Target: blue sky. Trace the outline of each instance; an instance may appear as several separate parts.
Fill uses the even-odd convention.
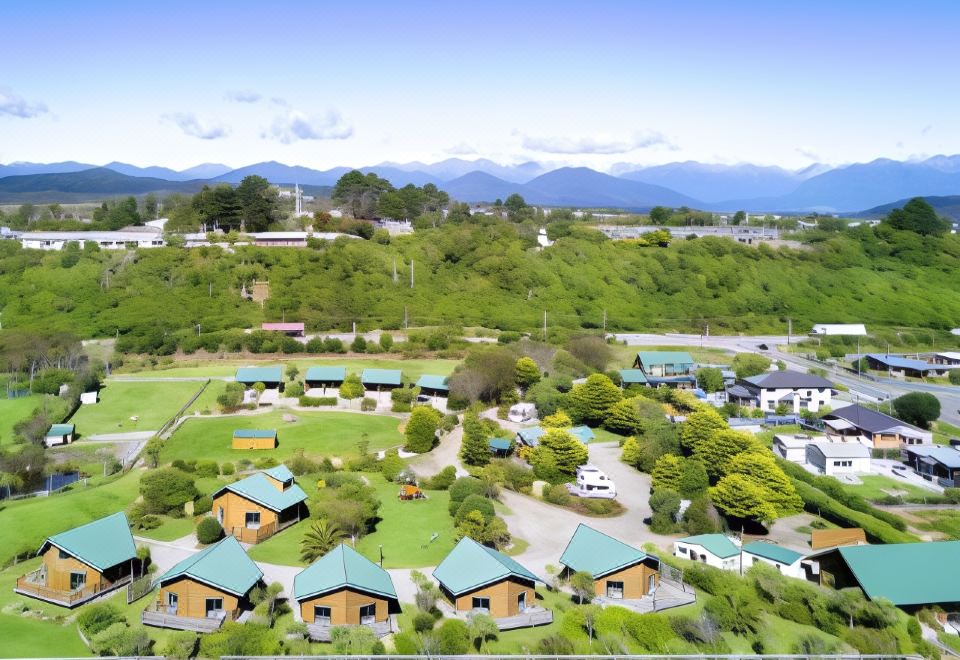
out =
[[[0,162],[76,160],[101,164],[112,160],[183,168],[205,161],[237,166],[268,159],[320,168],[398,161],[485,157],[508,164],[527,160],[610,169],[620,163],[654,164],[688,159],[722,163],[751,162],[799,168],[816,161],[838,163],[960,152],[955,38],[960,2],[563,2],[245,2],[67,2],[10,0],[0,5]]]

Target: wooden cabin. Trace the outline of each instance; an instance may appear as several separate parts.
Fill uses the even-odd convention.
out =
[[[143,613],[141,619],[144,624],[159,627],[206,632],[216,630],[226,621],[235,621],[245,609],[250,609],[249,594],[262,580],[263,574],[234,537],[228,536],[219,542],[179,562],[157,580],[159,587],[156,598]]]
[[[74,607],[129,583],[139,567],[134,542],[125,513],[120,512],[45,539],[37,554],[43,558],[39,569],[18,578],[14,592],[62,606]]]
[[[614,600],[638,600],[654,591],[659,583],[660,562],[657,558],[594,529],[580,523],[559,560],[566,573],[587,572],[594,578],[594,593],[598,597]]]
[[[294,577],[294,597],[300,617],[308,627],[310,638],[316,641],[329,641],[331,628],[335,626],[369,626],[379,638],[394,631],[393,615],[400,612],[400,604],[390,575],[383,569],[348,546],[341,544]]]
[[[253,450],[272,449],[276,448],[278,444],[277,433],[275,429],[266,430],[254,429],[238,429],[233,432],[232,441],[232,449],[247,450]]]
[[[227,533],[246,543],[257,543],[306,517],[306,494],[294,481],[294,475],[286,466],[281,465],[255,474],[223,487],[214,493],[212,511]]]

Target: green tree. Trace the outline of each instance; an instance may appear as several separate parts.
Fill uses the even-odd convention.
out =
[[[196,528],[196,532],[197,540],[203,544],[212,544],[219,540],[223,537],[224,531],[221,525],[216,518],[207,516],[201,519]]]
[[[697,444],[693,452],[693,456],[702,463],[709,475],[716,479],[728,473],[731,461],[739,454],[749,451],[759,452],[763,450],[755,439],[749,434],[726,429],[714,433],[706,440]]]
[[[549,454],[555,462],[556,468],[564,474],[570,476],[574,475],[578,466],[586,463],[588,458],[588,450],[577,438],[564,429],[547,429],[539,439],[540,443],[536,449],[534,454]]]
[[[685,462],[683,458],[672,454],[665,454],[657,460],[651,476],[652,487],[656,490],[667,489],[674,491],[679,492]]]
[[[350,400],[362,397],[365,393],[364,387],[358,375],[354,374],[348,374],[340,386],[338,391],[340,398]]]
[[[610,408],[622,398],[622,393],[609,377],[603,374],[590,374],[585,382],[574,386],[568,397],[573,417],[580,422],[596,426],[602,422]]]
[[[544,417],[541,421],[541,426],[546,429],[553,428],[570,428],[574,425],[571,419],[563,410],[559,410],[555,413]]]
[[[332,550],[347,536],[336,523],[325,518],[321,518],[312,524],[309,530],[301,541],[301,561],[309,565]]]
[[[742,475],[732,474],[722,478],[715,486],[709,489],[709,495],[715,506],[727,515],[732,517],[753,520],[763,523],[767,523],[777,518],[777,511],[773,504],[767,500],[768,493],[753,481]]]
[[[535,361],[528,357],[522,357],[517,360],[515,369],[516,373],[516,380],[518,385],[525,390],[526,389],[540,380],[541,375],[540,370]]]
[[[406,425],[405,432],[406,443],[404,449],[409,452],[422,453],[429,452],[434,446],[440,415],[432,406],[415,406],[412,411]]]
[[[716,432],[728,428],[727,423],[713,407],[704,407],[688,415],[685,421],[680,425],[679,432],[680,443],[684,450],[691,452],[702,442],[710,437]]]
[[[909,201],[901,208],[894,209],[887,215],[886,222],[895,229],[914,232],[923,235],[937,235],[945,233],[950,227],[949,222],[939,217],[933,207],[923,197],[915,197]]]
[[[634,436],[629,436],[624,442],[622,448],[621,460],[629,465],[636,467],[638,465],[641,455],[641,445]]]
[[[732,224],[739,225],[743,223],[747,220],[747,216],[746,212],[742,210],[738,210],[734,215],[732,219]]]
[[[685,498],[690,499],[706,493],[709,483],[709,476],[705,467],[698,459],[691,458],[684,461],[682,474],[679,483],[679,492]]]
[[[464,415],[463,430],[463,437],[460,454],[461,459],[468,465],[475,466],[482,466],[488,464],[491,458],[491,453],[486,430],[476,412],[469,411]]]
[[[707,393],[711,393],[720,391],[724,389],[724,380],[720,369],[713,367],[702,367],[696,371],[696,375],[697,385]]]
[[[941,409],[939,400],[932,394],[924,392],[910,392],[893,400],[892,405],[898,417],[902,420],[925,429],[929,427],[931,422],[935,421],[940,417]]]
[[[482,652],[485,650],[487,641],[498,639],[499,629],[495,620],[487,614],[480,613],[476,613],[471,615],[468,621],[469,634],[475,650]]]
[[[194,482],[188,475],[174,468],[163,468],[147,472],[140,480],[140,489],[146,513],[155,514],[162,514],[177,510],[181,510],[186,502],[194,500],[198,494]]]
[[[576,571],[570,577],[570,586],[581,605],[586,601],[592,600],[595,593],[594,578],[590,573],[583,571]]]
[[[472,510],[467,513],[456,526],[456,532],[457,540],[468,537],[479,542],[484,538],[484,534],[487,523],[482,514],[476,510]]]
[[[640,397],[632,397],[623,399],[613,404],[609,409],[603,423],[604,428],[616,433],[623,435],[638,434],[642,429],[642,424],[639,403],[644,400]]]
[[[803,507],[803,502],[790,479],[779,466],[772,455],[767,452],[751,452],[747,451],[736,456],[728,464],[728,474],[734,474],[746,477],[765,491],[765,498],[774,508],[778,516],[786,516],[800,512]]]
[[[370,219],[375,216],[378,203],[382,194],[393,190],[393,186],[385,179],[381,178],[372,172],[365,175],[356,169],[343,175],[335,185],[331,197],[334,202],[345,207],[352,217],[359,219]]]
[[[651,223],[657,225],[664,225],[668,223],[672,215],[672,210],[663,206],[655,206],[650,210],[649,215]]]
[[[288,380],[291,381],[295,380],[297,376],[300,372],[298,367],[293,363],[289,363],[285,370],[285,374]]]
[[[737,378],[741,379],[765,373],[769,370],[771,363],[770,359],[758,354],[742,352],[736,354],[731,362],[731,366],[735,373]]]

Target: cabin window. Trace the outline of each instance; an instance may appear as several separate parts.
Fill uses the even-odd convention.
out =
[[[617,599],[622,599],[624,596],[624,581],[614,581],[608,580],[606,583],[606,594],[608,598]]]
[[[489,611],[490,607],[490,601],[489,597],[472,597],[472,609],[477,610],[484,610]]]
[[[375,604],[369,604],[360,607],[360,623],[364,625],[371,624],[375,622],[376,607]]]
[[[249,511],[245,513],[245,527],[252,529],[256,529],[260,527],[260,512],[256,511],[250,512]]]
[[[218,506],[217,518],[218,522],[222,525],[223,525],[224,517],[224,510],[222,506]]]
[[[328,606],[314,606],[314,617],[315,623],[329,625],[331,621],[331,608]]]
[[[64,560],[69,558],[70,556],[68,553],[61,549],[59,549],[58,552],[58,557],[60,560]]]
[[[85,586],[86,578],[86,572],[70,572],[70,590],[75,591],[81,589]]]
[[[206,617],[216,617],[219,613],[223,611],[223,598],[207,598],[205,602],[205,609]]]

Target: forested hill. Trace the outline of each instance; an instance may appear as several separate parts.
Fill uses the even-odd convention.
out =
[[[303,320],[309,329],[348,328],[356,320],[360,328],[400,327],[406,308],[411,325],[460,324],[537,331],[546,309],[550,328],[600,327],[606,309],[608,330],[658,329],[699,332],[707,320],[713,332],[783,332],[786,317],[801,332],[815,322],[857,321],[875,325],[952,328],[960,321],[960,240],[955,236],[926,237],[890,229],[860,227],[799,250],[746,247],[725,239],[685,240],[662,249],[606,240],[595,232],[580,229],[540,253],[534,249],[534,228],[498,223],[487,225],[449,225],[393,240],[391,244],[343,239],[313,249],[237,248],[233,255],[216,248],[143,250],[132,256],[109,252],[25,252],[13,241],[0,242],[0,305],[4,330],[68,331],[84,337],[124,335],[150,337],[145,346],[196,333],[198,322],[202,333],[253,326],[263,320]],[[240,285],[256,280],[270,281],[271,297],[264,308],[239,298]],[[414,287],[410,289],[409,264],[413,260]]]

